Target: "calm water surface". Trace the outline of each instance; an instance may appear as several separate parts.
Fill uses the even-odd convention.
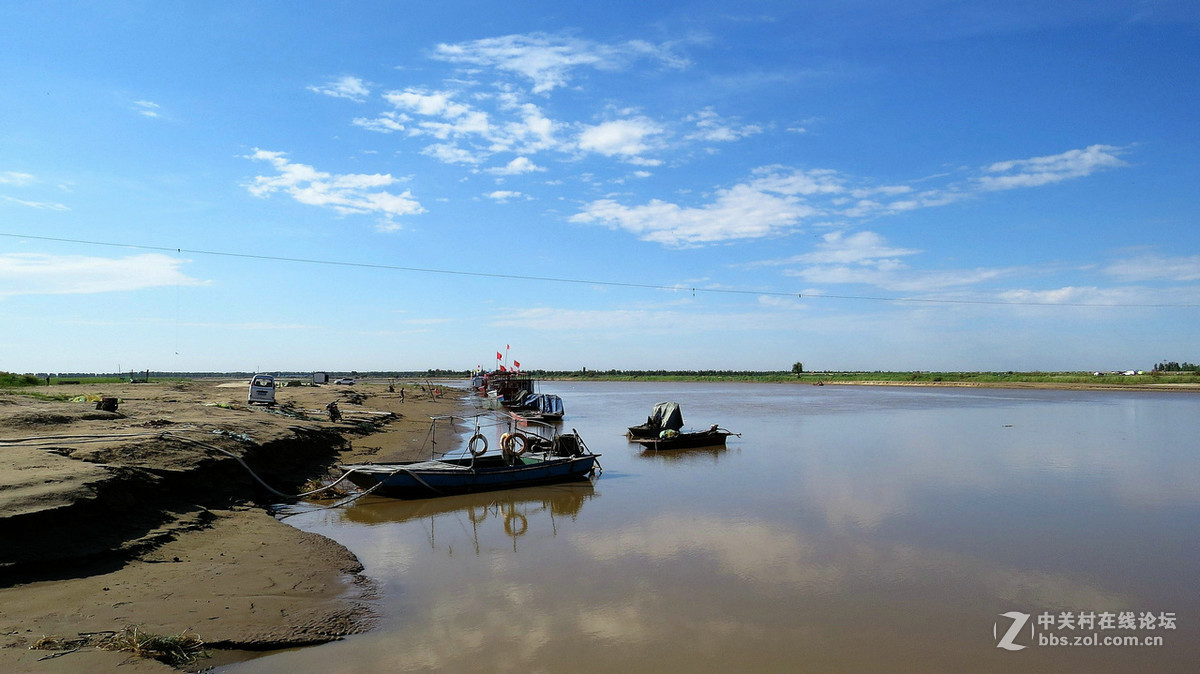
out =
[[[546,383],[542,390],[564,396],[567,429],[575,428],[601,457],[604,473],[593,482],[412,502],[367,497],[344,509],[298,514],[289,523],[336,539],[355,552],[378,587],[379,628],[341,642],[276,654],[219,669],[223,672],[525,671],[1131,671],[1195,671],[1200,665],[1200,394],[1034,391],[932,388],[713,384]],[[654,454],[624,440],[624,427],[642,422],[655,402],[677,400],[691,429],[717,423],[738,433],[725,448]],[[1112,637],[1161,638],[1161,645],[1082,646]],[[1030,616],[1018,633],[1003,639],[1020,614]],[[1082,645],[1051,647],[1049,638]]]

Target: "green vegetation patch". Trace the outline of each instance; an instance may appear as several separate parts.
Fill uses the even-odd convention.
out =
[[[19,375],[6,372],[0,372],[0,387],[9,388],[34,386],[45,383],[44,380],[30,374]]]

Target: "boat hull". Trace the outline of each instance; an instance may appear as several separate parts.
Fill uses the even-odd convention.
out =
[[[387,464],[370,464],[343,466],[350,474],[348,479],[358,486],[384,496],[412,499],[517,488],[583,479],[595,468],[598,455],[583,455],[574,457],[552,458],[524,464],[441,470],[427,467],[430,462],[414,462]]]
[[[669,450],[716,446],[725,446],[727,437],[733,433],[722,430],[681,433],[669,438],[635,438],[632,440],[646,449],[657,450]]]
[[[644,440],[657,438],[658,435],[663,429],[657,426],[651,427],[644,425],[627,427],[627,438],[632,441]]]

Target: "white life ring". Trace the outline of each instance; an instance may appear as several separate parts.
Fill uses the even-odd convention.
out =
[[[468,449],[473,457],[478,457],[483,455],[488,450],[488,442],[486,437],[480,433],[475,433],[470,439],[468,443]]]

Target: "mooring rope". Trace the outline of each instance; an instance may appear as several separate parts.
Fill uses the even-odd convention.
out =
[[[349,476],[351,470],[333,482],[314,490],[293,495],[284,493],[274,488],[257,475],[253,470],[243,459],[232,452],[218,446],[171,433],[161,433],[160,437],[164,439],[173,439],[222,453],[236,460],[259,484],[272,493],[286,499],[298,499],[324,491],[336,485]]]

